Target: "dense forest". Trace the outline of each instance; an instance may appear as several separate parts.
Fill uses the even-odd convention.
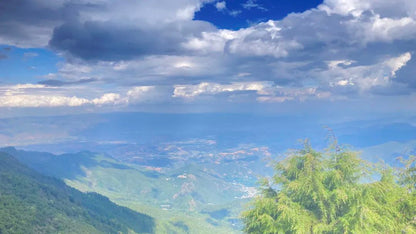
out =
[[[154,220],[150,217],[116,205],[107,198],[95,193],[82,193],[66,185],[60,180],[49,177],[43,176],[19,163],[15,158],[5,153],[0,153],[0,233],[153,233],[154,225]]]
[[[272,179],[262,179],[261,194],[252,203],[250,208],[243,215],[246,233],[416,233],[416,179],[415,156],[402,161],[403,167],[399,169],[390,168],[382,163],[372,164],[359,158],[356,153],[345,147],[338,146],[336,142],[323,151],[315,151],[307,141],[303,149],[290,152],[285,159],[275,164],[275,174]]]

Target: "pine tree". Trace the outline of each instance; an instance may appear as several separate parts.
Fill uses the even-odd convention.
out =
[[[415,159],[410,159],[407,166],[400,174],[400,184],[398,178],[392,169],[386,166],[376,166],[360,159],[357,153],[341,147],[335,142],[323,152],[315,151],[307,141],[302,149],[294,151],[288,154],[286,158],[275,165],[275,176],[271,180],[263,179],[261,187],[261,195],[254,200],[250,209],[243,213],[243,219],[246,233],[415,233],[416,195],[416,171],[414,167]]]

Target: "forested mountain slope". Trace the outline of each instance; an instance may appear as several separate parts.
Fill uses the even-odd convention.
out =
[[[105,197],[95,193],[83,193],[66,185],[60,180],[44,176],[22,165],[14,158],[6,153],[0,152],[0,233],[116,233],[120,232],[125,233],[153,233],[154,225],[154,220],[149,216],[135,212],[127,208],[118,206]]]

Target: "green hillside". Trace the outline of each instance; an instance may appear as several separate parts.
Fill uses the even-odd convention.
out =
[[[126,206],[138,212],[143,213],[155,218],[155,232],[160,233],[238,233],[242,228],[239,216],[243,206],[248,200],[247,198],[241,199],[246,193],[242,184],[230,182],[202,166],[195,163],[169,167],[160,171],[153,168],[118,161],[105,155],[88,152],[82,152],[74,154],[68,154],[56,155],[48,153],[23,151],[12,148],[4,148],[0,150],[8,152],[21,162],[41,173],[64,180],[66,184],[83,192],[96,192],[109,198],[118,205]]]
[[[107,198],[95,193],[83,193],[72,188],[66,185],[60,180],[44,176],[22,165],[14,158],[6,153],[0,152],[0,233],[120,233],[154,233],[154,220],[149,216],[135,212],[127,208],[118,206],[113,203]]]

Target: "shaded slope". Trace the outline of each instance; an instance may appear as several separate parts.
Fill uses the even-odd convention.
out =
[[[0,152],[0,233],[112,233],[120,232],[127,233],[132,231],[138,233],[153,233],[154,223],[152,217],[138,213],[126,208],[118,206],[111,202],[106,197],[93,193],[84,194],[64,184],[62,181],[41,175],[24,166],[11,156],[6,153]]]

